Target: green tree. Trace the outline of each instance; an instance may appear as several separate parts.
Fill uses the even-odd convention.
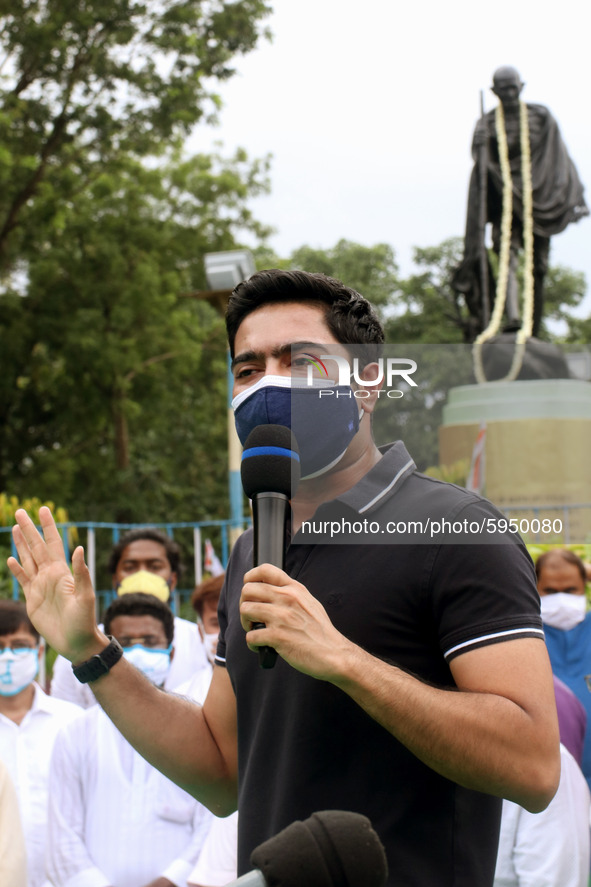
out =
[[[229,158],[202,155],[183,157],[182,143],[197,122],[214,121],[220,104],[216,86],[233,75],[232,59],[253,49],[266,32],[263,21],[271,8],[262,0],[169,0],[76,0],[66,3],[55,0],[0,0],[0,337],[0,487],[23,497],[33,494],[66,502],[72,518],[166,519],[173,508],[187,517],[225,516],[224,464],[204,456],[225,446],[225,349],[221,322],[208,305],[182,296],[204,287],[203,253],[234,247],[246,231],[260,240],[266,235],[247,209],[247,199],[267,188],[268,160],[253,162],[241,150]]]
[[[393,316],[387,321],[387,337],[390,342],[457,343],[469,341],[470,325],[468,313],[462,298],[450,286],[451,277],[462,256],[462,240],[456,237],[445,240],[438,246],[414,249],[413,260],[420,272],[399,280]],[[576,321],[572,315],[572,309],[579,305],[586,292],[586,283],[584,274],[562,266],[550,266],[545,281],[545,313],[541,336],[548,341],[555,341],[558,337],[552,330],[552,321],[562,321],[578,329]]]
[[[220,101],[214,86],[233,75],[232,58],[252,50],[264,31],[260,22],[271,10],[263,0],[213,0],[169,0],[164,4],[155,0],[75,0],[0,0],[0,51],[2,55],[0,91],[0,273],[14,268],[27,245],[34,250],[38,242],[30,221],[41,199],[45,214],[59,226],[63,200],[75,200],[81,184],[108,170],[115,157],[122,153],[141,157],[160,154],[164,146],[181,142],[199,120],[214,120]]]
[[[398,269],[393,248],[385,243],[367,246],[341,238],[335,246],[327,249],[315,248],[305,245],[296,249],[286,258],[280,258],[266,242],[253,251],[258,269],[275,268],[286,270],[301,270],[313,273],[321,273],[339,279],[365,296],[376,307],[383,320],[398,297],[399,289]]]
[[[414,248],[413,261],[419,271],[406,279],[400,280],[394,309],[386,324],[386,338],[389,343],[428,343],[432,344],[457,343],[464,341],[465,316],[449,283],[453,270],[461,255],[462,244],[460,238],[449,238],[436,247]]]
[[[323,273],[341,280],[361,293],[376,306],[383,307],[390,303],[398,287],[398,269],[393,248],[384,242],[368,247],[342,238],[334,247],[325,250],[304,246],[297,249],[290,255],[289,267],[307,271]]]
[[[226,373],[224,327],[211,307],[183,295],[204,288],[203,252],[234,247],[236,232],[250,229],[258,238],[266,235],[245,207],[245,199],[267,188],[267,162],[250,162],[241,150],[229,161],[205,155],[183,160],[173,155],[166,166],[150,169],[125,156],[78,195],[77,203],[63,214],[60,227],[50,226],[37,253],[29,259],[26,299],[13,292],[2,299],[8,310],[0,318],[1,334],[10,340],[14,330],[17,334],[0,393],[0,487],[23,496],[32,491],[43,497],[59,496],[75,519],[166,520],[173,512],[177,520],[226,516],[225,460],[212,460],[210,454],[226,449]]]
[[[586,294],[586,280],[584,274],[562,266],[551,266],[548,270],[545,283],[545,312],[542,333],[543,338],[550,340],[555,340],[556,336],[552,334],[550,325],[552,321],[566,322],[569,330],[567,338],[578,329],[578,321],[572,314],[572,309],[578,306]],[[582,341],[589,341],[588,335]]]

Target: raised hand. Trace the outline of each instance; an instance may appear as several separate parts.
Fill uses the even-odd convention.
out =
[[[68,568],[61,537],[49,509],[43,506],[39,511],[39,518],[43,532],[42,536],[27,513],[20,508],[15,515],[17,523],[13,529],[13,536],[20,561],[12,557],[7,560],[8,567],[23,589],[29,617],[37,630],[57,652],[76,663],[85,660],[105,646],[106,640],[96,627],[95,610],[95,596],[82,547],[75,548],[72,558],[72,571]]]

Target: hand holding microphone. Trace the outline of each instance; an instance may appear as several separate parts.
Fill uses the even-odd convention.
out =
[[[242,456],[241,477],[246,495],[252,500],[254,537],[253,550],[253,567],[266,562],[284,569],[285,545],[285,531],[289,510],[289,499],[296,493],[300,475],[300,465],[297,443],[291,429],[281,425],[262,425],[254,428],[247,438]],[[261,668],[270,668],[274,666],[277,656],[276,651],[270,647],[259,647],[259,660]],[[264,623],[254,623],[252,629],[263,628]]]

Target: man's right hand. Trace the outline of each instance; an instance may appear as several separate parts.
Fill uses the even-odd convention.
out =
[[[108,639],[98,630],[95,617],[95,596],[82,547],[75,548],[72,558],[72,572],[68,567],[61,537],[49,509],[43,505],[38,512],[43,533],[42,537],[26,511],[19,509],[14,516],[17,523],[12,531],[20,562],[12,556],[7,560],[8,567],[23,589],[29,617],[37,630],[57,652],[77,665],[105,647]]]

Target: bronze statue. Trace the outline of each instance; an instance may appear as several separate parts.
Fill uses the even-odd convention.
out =
[[[543,286],[548,264],[550,237],[589,213],[583,197],[584,190],[561,136],[557,123],[547,108],[537,104],[525,104],[519,99],[524,85],[516,68],[505,66],[494,71],[492,91],[499,99],[499,106],[481,117],[475,129],[472,148],[475,165],[470,179],[466,229],[463,259],[452,280],[453,288],[464,295],[470,314],[471,338],[488,328],[493,335],[499,327],[503,308],[497,302],[504,300],[504,332],[526,330],[528,336],[538,336],[543,313]],[[492,277],[484,241],[486,222],[492,223],[492,248],[499,258],[499,272],[496,284]],[[524,294],[520,311],[517,278],[518,255],[523,249],[525,257]]]

